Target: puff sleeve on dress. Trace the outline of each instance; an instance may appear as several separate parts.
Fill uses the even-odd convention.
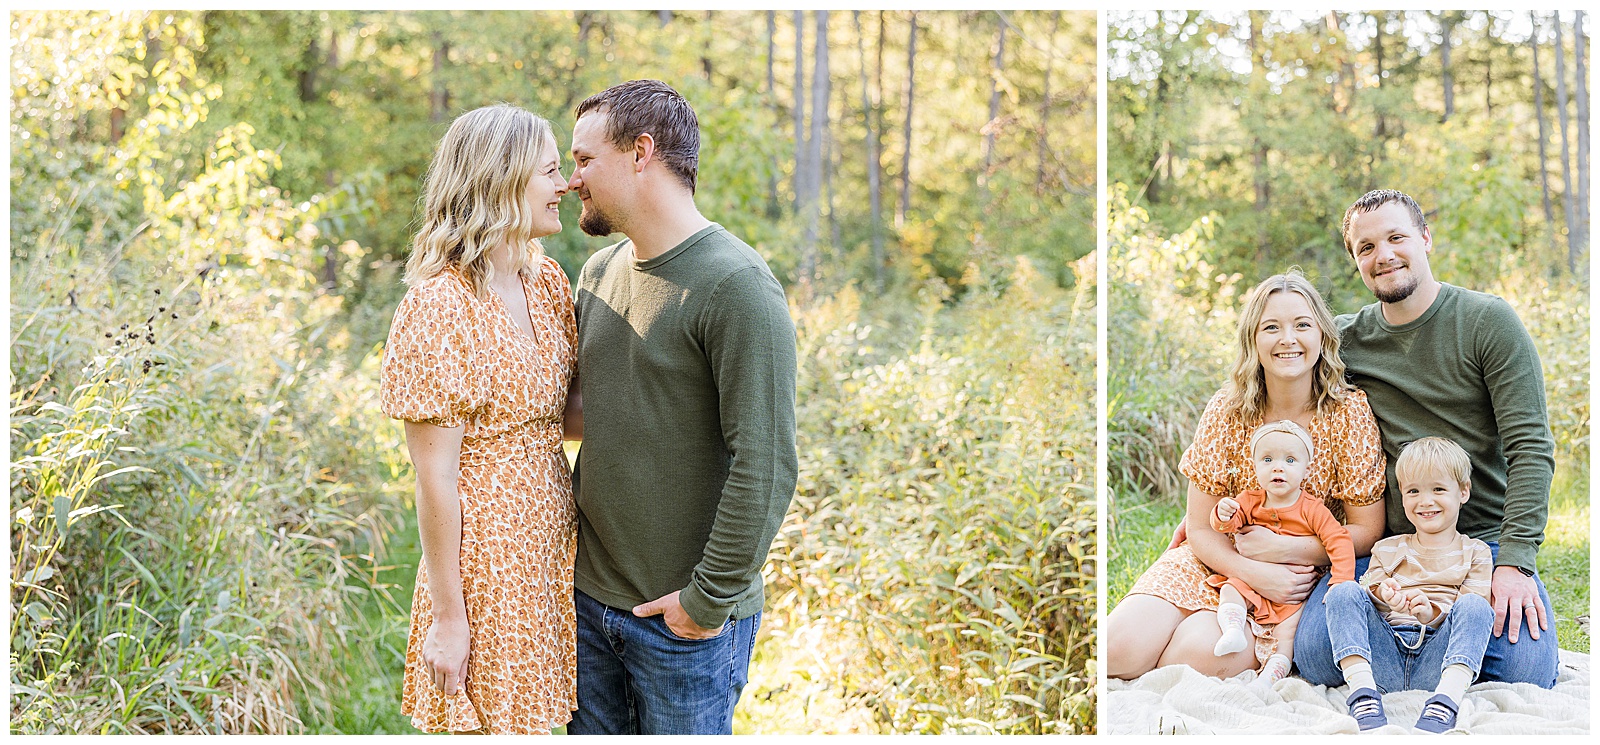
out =
[[[464,287],[457,287],[453,277],[440,275],[409,290],[398,307],[388,337],[381,371],[380,402],[383,413],[392,418],[447,427],[463,426],[485,401],[484,381],[475,379],[471,372],[476,352],[474,341],[468,330],[472,325],[466,317],[469,311]]]

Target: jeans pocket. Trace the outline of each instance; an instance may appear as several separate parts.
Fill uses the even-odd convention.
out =
[[[734,622],[731,616],[718,631],[714,636],[700,638],[686,638],[675,633],[667,623],[663,614],[652,617],[659,621],[662,631],[668,638],[678,641],[692,644],[713,641],[721,638],[728,634]]]

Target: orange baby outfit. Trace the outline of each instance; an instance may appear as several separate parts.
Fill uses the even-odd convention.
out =
[[[452,268],[410,289],[395,312],[382,367],[381,406],[389,417],[450,427],[464,426],[458,485],[462,518],[460,569],[470,637],[470,651],[465,682],[453,697],[438,691],[420,653],[433,619],[425,565],[419,565],[413,599],[401,709],[418,729],[429,732],[483,730],[490,734],[545,734],[568,721],[576,707],[575,664],[576,629],[572,587],[577,521],[568,463],[562,448],[562,422],[569,386],[575,370],[576,328],[570,284],[558,264],[547,256],[521,275],[534,339],[516,325],[505,303],[491,290],[480,300],[460,272]]]
[[[1266,492],[1258,489],[1244,491],[1237,495],[1238,508],[1229,521],[1218,520],[1215,508],[1210,515],[1211,526],[1220,533],[1232,534],[1249,525],[1263,526],[1282,536],[1315,536],[1319,538],[1331,561],[1330,585],[1354,580],[1355,556],[1352,542],[1345,527],[1339,523],[1321,501],[1303,491],[1292,505],[1284,508],[1273,508],[1265,505]],[[1252,616],[1257,623],[1264,625],[1278,624],[1298,612],[1302,604],[1273,602],[1262,597],[1240,579],[1213,574],[1205,580],[1208,586],[1219,589],[1225,584],[1233,586],[1250,605]]]

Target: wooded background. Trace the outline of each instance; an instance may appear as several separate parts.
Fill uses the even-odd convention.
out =
[[[399,426],[378,412],[376,382],[424,170],[452,116],[505,100],[550,118],[564,152],[576,102],[623,79],[659,77],[688,97],[703,125],[698,206],[762,252],[787,288],[800,337],[800,486],[767,568],[769,605],[739,732],[1084,732],[1092,729],[1095,87],[1095,15],[1081,12],[702,12],[73,11],[12,13],[11,43],[11,714],[13,732],[412,732],[397,708],[409,602],[418,557],[409,470]],[[575,198],[562,204],[564,231],[543,243],[571,276],[605,240],[581,235]]]
[[[1341,313],[1366,302],[1367,294],[1344,254],[1338,226],[1344,209],[1368,189],[1395,188],[1413,195],[1427,212],[1437,246],[1435,274],[1467,286],[1489,282],[1515,263],[1535,267],[1548,276],[1588,277],[1589,133],[1587,16],[1575,13],[1479,12],[1252,12],[1244,13],[1113,13],[1108,34],[1109,179],[1126,185],[1128,202],[1146,208],[1155,224],[1176,233],[1207,213],[1219,224],[1206,259],[1219,273],[1243,272],[1249,283],[1298,263],[1327,282],[1321,287]]]

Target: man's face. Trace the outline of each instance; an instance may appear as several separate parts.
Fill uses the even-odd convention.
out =
[[[1427,228],[1417,226],[1405,204],[1390,202],[1374,210],[1353,216],[1350,233],[1351,248],[1363,281],[1379,300],[1386,303],[1398,303],[1409,297],[1421,283],[1433,280],[1427,258],[1432,248],[1431,235]]]
[[[579,226],[587,235],[605,236],[622,230],[617,219],[625,214],[623,207],[631,186],[631,177],[634,173],[632,151],[622,151],[615,148],[606,137],[607,113],[588,112],[575,123],[571,149],[575,165],[567,189],[578,194],[582,204]]]

